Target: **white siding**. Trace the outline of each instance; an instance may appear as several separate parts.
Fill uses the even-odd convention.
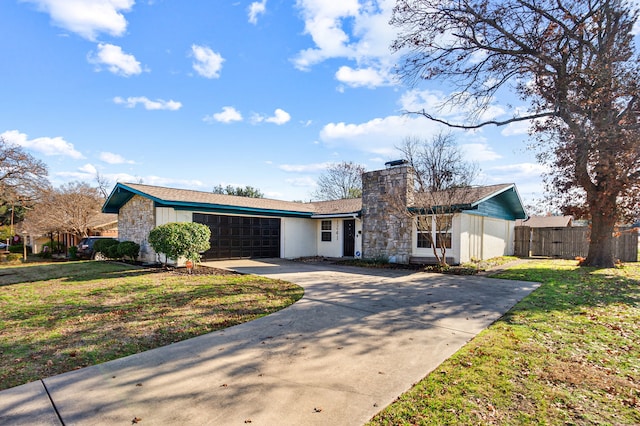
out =
[[[460,248],[461,246],[459,262],[462,263],[471,261],[471,259],[482,259],[482,251],[483,229],[484,218],[480,216],[464,214],[461,214]]]
[[[513,254],[514,221],[505,220],[461,213],[454,216],[452,234],[452,248],[447,250],[446,257],[453,257],[456,263],[464,263],[476,259],[482,260],[494,257]],[[412,255],[418,257],[434,257],[432,248],[417,248],[417,228],[415,222],[413,228]]]
[[[331,221],[331,241],[321,241],[322,232],[321,225],[323,220],[316,220],[317,237],[316,240],[318,249],[316,255],[328,257],[342,257],[343,251],[343,232],[342,225],[343,227],[342,219],[323,219],[326,220]],[[328,230],[323,232],[329,232]]]
[[[354,220],[351,218],[346,219],[338,218],[334,218],[332,219],[317,219],[316,222],[317,237],[316,235],[317,247],[317,255],[327,257],[344,257],[344,220]],[[354,251],[355,257],[360,257],[362,252],[362,220],[355,218],[355,238]],[[331,241],[322,241],[322,230],[321,228],[323,220],[331,220]]]
[[[489,259],[489,258],[511,254],[510,247],[512,247],[511,239],[513,235],[511,229],[513,228],[512,221],[490,218],[484,218],[484,222],[483,255],[482,259]]]
[[[170,208],[156,207],[156,226],[174,222],[192,222],[192,211],[177,210]]]
[[[314,220],[295,218],[281,218],[281,257],[290,259],[293,258],[312,256],[317,255],[317,243],[316,224]]]

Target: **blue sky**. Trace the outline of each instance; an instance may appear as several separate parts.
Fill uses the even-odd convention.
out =
[[[401,111],[418,107],[431,110],[448,94],[448,88],[428,82],[412,88],[395,80],[392,68],[397,59],[388,49],[396,31],[387,24],[395,1],[313,0],[212,1],[208,0],[5,0],[0,7],[0,82],[0,135],[47,163],[54,186],[77,179],[93,183],[97,171],[112,182],[132,182],[209,191],[216,185],[250,185],[261,189],[269,198],[309,200],[318,176],[329,163],[352,160],[371,170],[383,168],[385,162],[400,157],[395,148],[408,136],[430,137],[442,129],[424,118],[404,116]],[[542,196],[541,167],[527,148],[526,126],[522,125],[454,133],[468,158],[477,161],[482,171],[479,184],[516,183],[525,202]],[[507,99],[497,100],[486,116],[507,117]],[[455,119],[461,111],[449,111],[446,117]]]

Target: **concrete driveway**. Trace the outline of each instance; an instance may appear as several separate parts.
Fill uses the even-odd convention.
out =
[[[409,271],[354,268],[325,264],[308,264],[277,259],[270,261],[238,261],[214,262],[209,265],[291,281],[306,288],[303,299],[286,309],[251,322],[132,356],[56,376],[0,392],[0,424],[93,425],[172,425],[361,425],[427,374],[536,287],[534,283],[474,277],[416,273]]]

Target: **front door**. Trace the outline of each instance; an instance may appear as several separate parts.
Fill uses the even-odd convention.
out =
[[[343,256],[348,257],[353,257],[355,249],[355,220],[343,220],[343,236],[344,234],[343,243]]]

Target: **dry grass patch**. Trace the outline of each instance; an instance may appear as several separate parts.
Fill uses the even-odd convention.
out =
[[[88,261],[0,268],[0,390],[56,374],[126,356],[252,320],[284,308],[302,297],[303,289],[295,284],[248,275],[184,275],[153,269],[144,269],[115,263]]]

